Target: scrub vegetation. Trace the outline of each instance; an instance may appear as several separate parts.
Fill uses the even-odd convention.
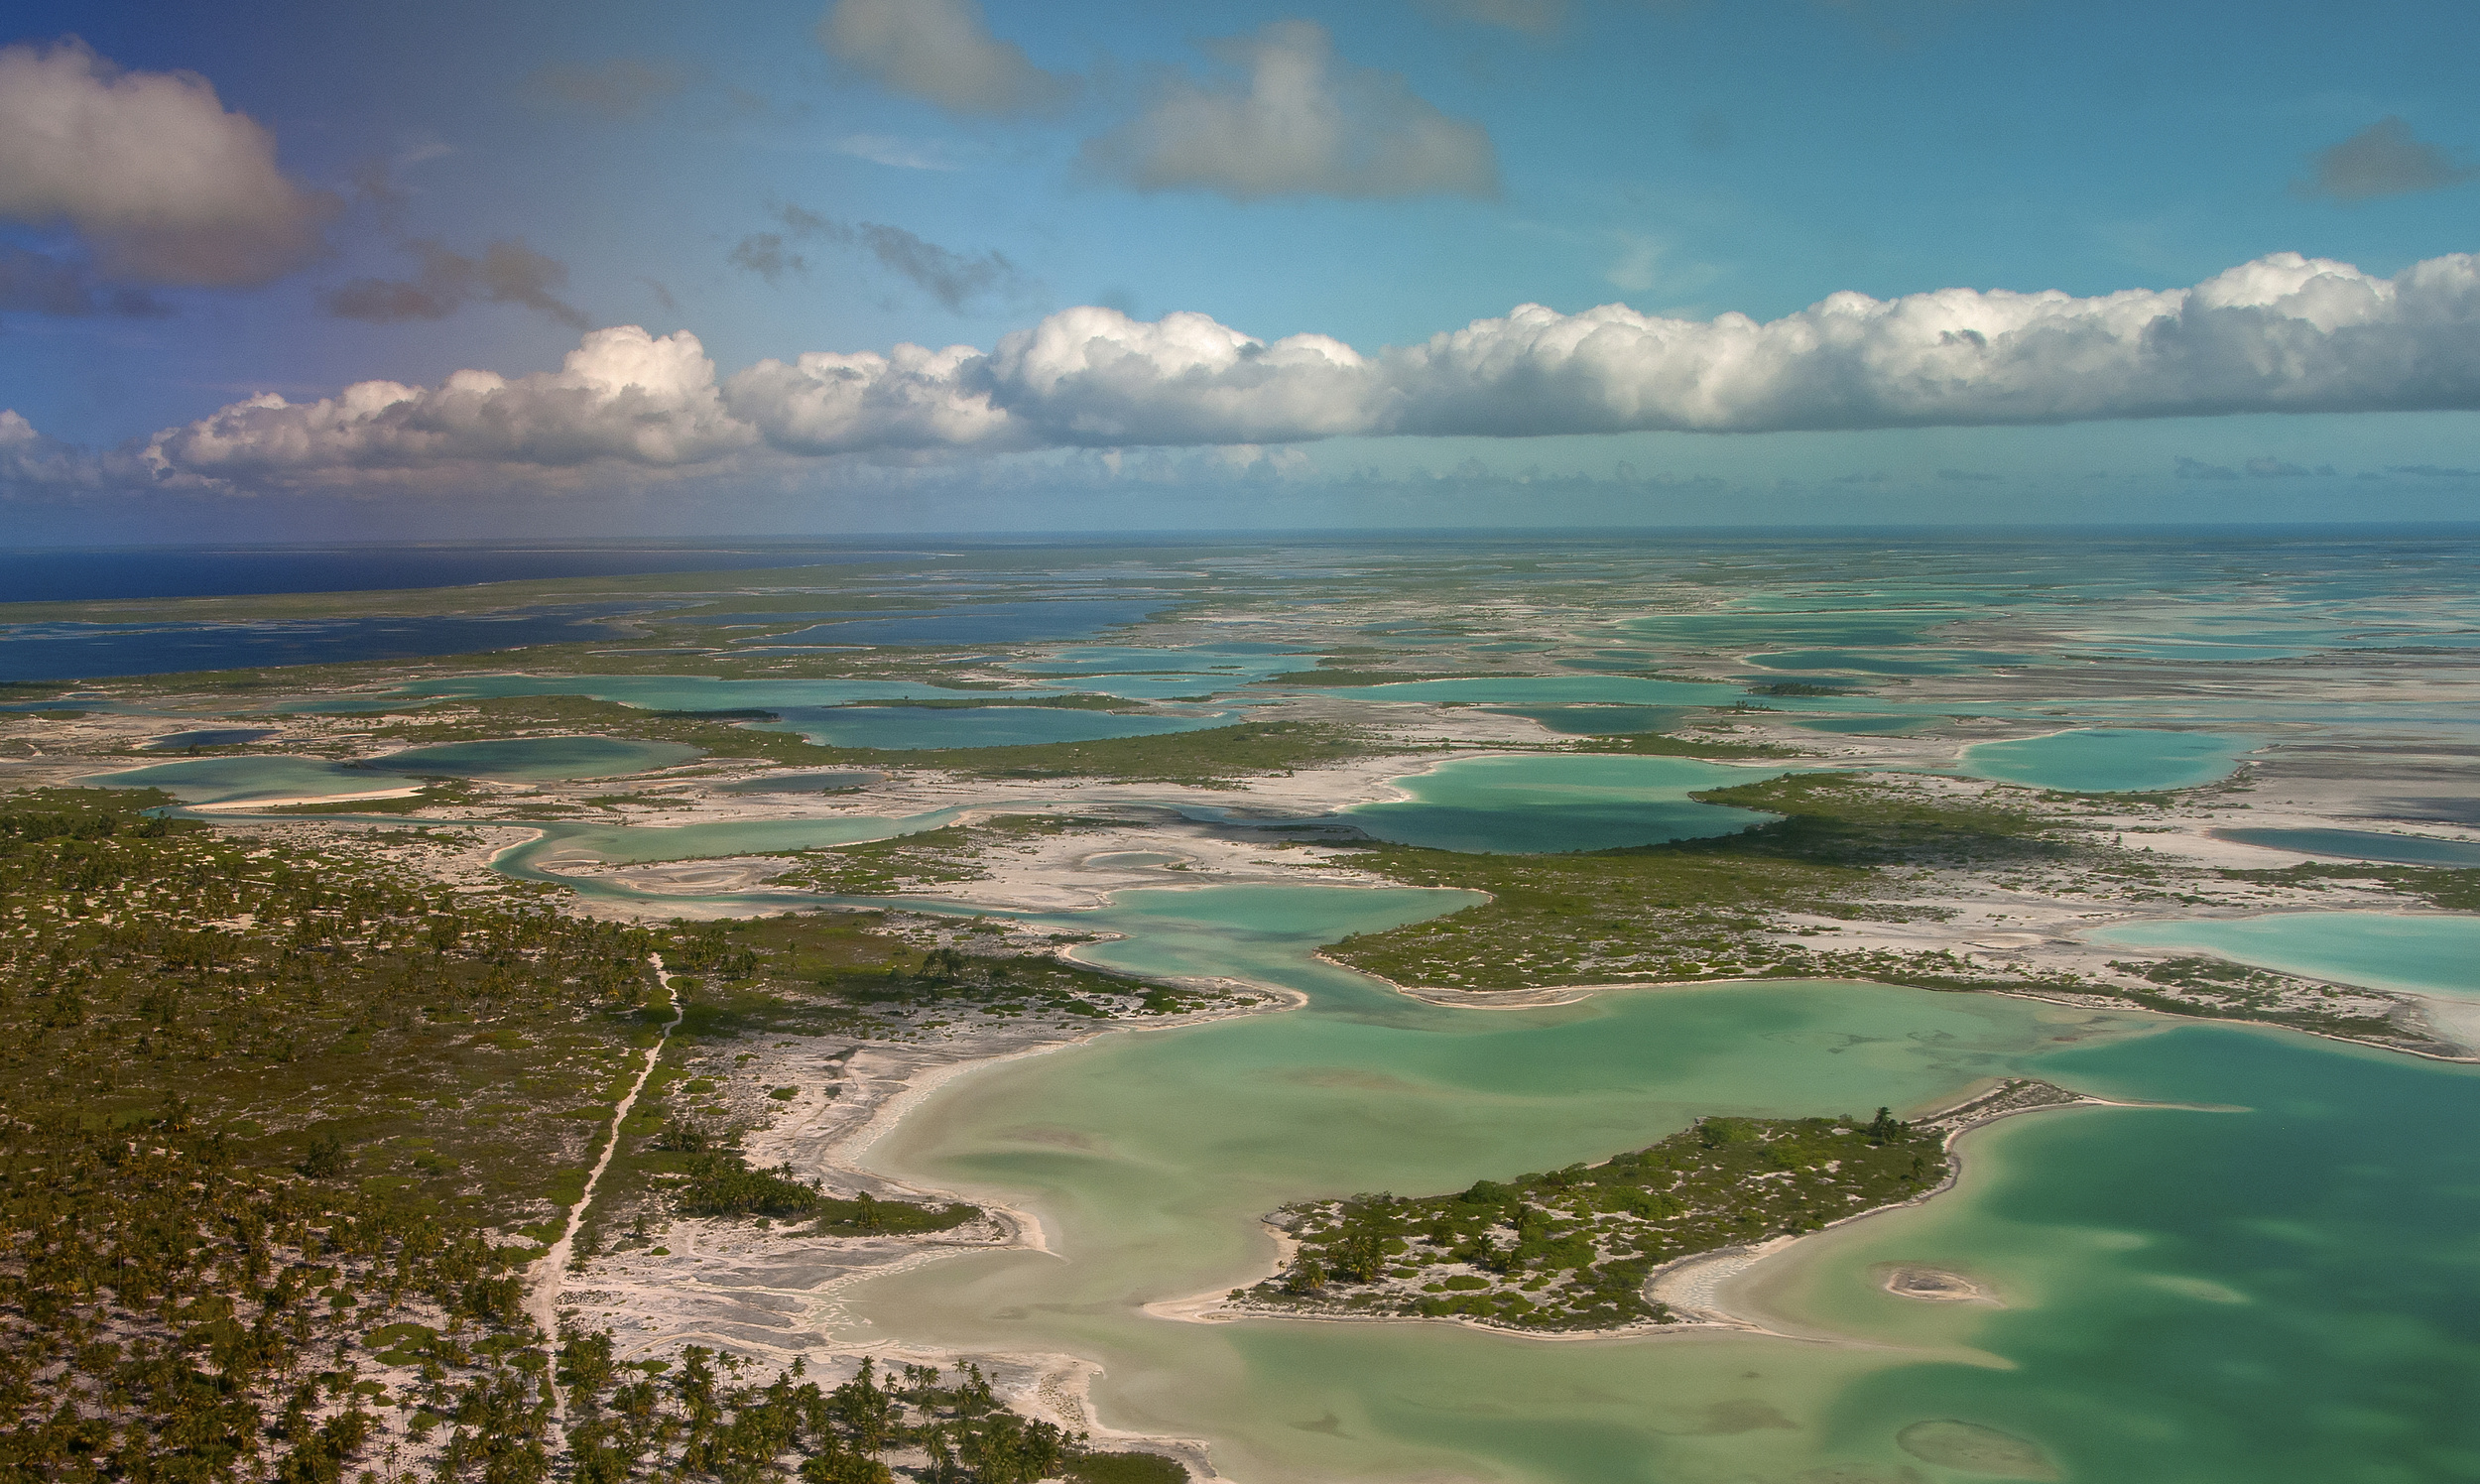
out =
[[[1835,948],[1830,923],[1942,921],[1955,912],[1940,872],[2029,884],[2049,893],[2177,900],[2171,867],[2112,843],[2077,812],[2105,807],[2088,799],[2017,789],[1806,772],[1695,795],[1700,801],[1774,812],[1783,817],[1733,835],[1594,853],[1482,856],[1381,844],[1342,858],[1395,882],[1488,892],[1490,902],[1444,917],[1341,940],[1326,956],[1400,984],[1479,991],[1745,977],[1847,977],[1939,990],[2016,992],[2205,1018],[2251,1020],[2383,1045],[2429,1051],[2439,1043],[2388,1016],[2383,998],[2204,959],[2109,963],[2109,973],[1990,965],[1949,949]],[[2218,872],[2220,879],[2294,885],[2327,876],[2376,883],[2450,906],[2480,872],[2310,866],[2284,872]]]
[[[1288,1206],[1268,1219],[1301,1244],[1284,1273],[1232,1296],[1239,1306],[1346,1316],[1460,1317],[1497,1327],[1542,1331],[1604,1330],[1673,1322],[1674,1315],[1645,1292],[1654,1269],[1699,1253],[1816,1229],[1830,1222],[1917,1196],[1943,1181],[1947,1167],[1942,1138],[1878,1110],[1875,1119],[1765,1120],[1711,1117],[1651,1147],[1597,1164],[1475,1183],[1458,1194],[1414,1198],[1382,1193]]]
[[[753,1478],[1035,1480],[1080,1458],[1077,1441],[999,1408],[974,1376],[944,1389],[915,1377],[912,1396],[814,1387],[796,1375],[743,1386],[727,1361],[612,1367],[608,1338],[545,1336],[523,1312],[527,1274],[579,1196],[616,1100],[659,1021],[651,953],[680,968],[684,1052],[766,1028],[912,1035],[919,1007],[952,1002],[1024,1014],[1065,984],[1094,988],[1061,1023],[1192,1001],[1031,954],[924,950],[875,914],[795,919],[746,935],[710,927],[632,928],[565,917],[540,888],[455,893],[350,854],[308,850],[291,833],[229,833],[144,813],[160,796],[64,789],[0,798],[0,1479],[340,1480],[364,1473],[456,1480]],[[939,1231],[978,1212],[833,1194],[745,1164],[734,1138],[679,1111],[705,1091],[669,1061],[622,1136],[641,1188],[662,1216],[786,1210],[829,1237]],[[809,984],[773,993],[764,970],[809,972]]]

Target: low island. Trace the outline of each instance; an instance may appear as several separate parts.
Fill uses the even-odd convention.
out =
[[[1689,1259],[1805,1232],[1925,1196],[1951,1182],[1950,1141],[1965,1128],[2013,1113],[2091,1100],[2045,1082],[2017,1078],[1915,1123],[1896,1119],[1883,1107],[1868,1121],[1849,1117],[1777,1120],[1711,1116],[1650,1147],[1601,1162],[1475,1183],[1461,1192],[1420,1198],[1378,1193],[1288,1205],[1265,1219],[1286,1239],[1288,1259],[1275,1277],[1229,1294],[1223,1312],[1333,1318],[1450,1318],[1494,1328],[1539,1333],[1607,1332],[1675,1323],[1680,1317],[1649,1292],[1658,1271]]]

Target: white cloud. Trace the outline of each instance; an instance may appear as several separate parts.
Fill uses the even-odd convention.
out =
[[[298,267],[321,250],[320,229],[339,203],[289,180],[276,166],[274,137],[247,115],[225,112],[210,82],[192,73],[125,72],[72,38],[46,49],[22,44],[0,49],[0,218],[42,225],[65,222],[90,245],[102,275],[116,281],[227,287],[260,284]]]
[[[902,343],[889,354],[808,352],[791,364],[769,358],[733,376],[727,388],[731,412],[753,425],[775,448],[801,455],[870,450],[1022,446],[1029,439],[1005,413],[993,407],[986,391],[967,385],[965,371],[983,358],[974,347],[959,345],[936,351]]]
[[[988,361],[972,369],[1012,420],[1032,426],[1046,443],[1075,445],[1252,443],[1295,441],[1366,431],[1384,420],[1386,389],[1373,364],[1338,339],[1304,334],[1262,343],[1201,314],[1181,311],[1148,323],[1107,308],[1081,307],[1052,314],[1033,327],[1004,337]]]
[[[1497,169],[1491,140],[1479,124],[1450,117],[1410,91],[1401,75],[1338,62],[1326,29],[1305,20],[1270,23],[1259,35],[1209,44],[1209,50],[1244,75],[1226,82],[1171,81],[1144,113],[1085,146],[1088,163],[1142,190],[1203,188],[1243,201],[1290,193],[1368,197],[1454,193],[1488,196],[1497,192]]]
[[[457,371],[434,389],[381,381],[357,383],[333,397],[300,405],[270,393],[224,408],[200,421],[157,433],[149,444],[149,456],[163,467],[225,480],[285,482],[378,470],[472,464],[574,466],[605,459],[659,467],[691,463],[721,455],[752,441],[749,426],[725,413],[703,346],[687,331],[658,338],[633,325],[591,331],[558,371],[510,380],[488,371]]]
[[[2237,267],[2191,289],[2095,296],[1946,290],[1886,302],[1843,293],[1782,319],[1665,319],[1613,305],[1569,315],[1536,306],[1374,355],[1314,333],[1264,342],[1195,312],[1147,321],[1090,305],[1054,313],[983,352],[965,344],[765,359],[720,384],[695,337],[624,326],[590,332],[559,372],[516,378],[463,370],[434,389],[368,381],[311,404],[259,396],[144,442],[151,477],[344,485],[381,471],[442,470],[481,489],[488,469],[683,468],[726,457],[791,460],[829,455],[1287,444],[1344,435],[1536,435],[1656,431],[1742,433],[2030,424],[2225,414],[2480,409],[2480,257],[2445,256],[2380,279],[2339,263],[2282,254]],[[66,466],[19,421],[10,436],[21,483]],[[2181,459],[2182,478],[2220,478],[2223,466]]]
[[[918,96],[956,112],[991,115],[1031,114],[1056,107],[1074,93],[1075,79],[1037,68],[1018,45],[993,38],[976,0],[837,0],[817,24],[817,39],[831,56],[894,90]]]

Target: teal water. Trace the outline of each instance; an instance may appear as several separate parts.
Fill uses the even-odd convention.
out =
[[[1692,708],[1604,704],[1577,704],[1534,706],[1499,706],[1490,708],[1494,713],[1520,716],[1536,721],[1550,730],[1569,735],[1604,735],[1668,731],[1677,726],[1694,712]]]
[[[1231,714],[1190,717],[1031,706],[933,707],[871,704],[824,707],[777,707],[781,721],[752,723],[753,729],[795,732],[819,745],[892,750],[917,750],[1030,745],[1155,735],[1232,725]]]
[[[1392,782],[1412,799],[1354,805],[1336,815],[1379,839],[1428,848],[1484,853],[1544,853],[1599,850],[1733,833],[1774,819],[1770,813],[1694,802],[1689,793],[1763,781],[1784,771],[1730,767],[1687,758],[1540,754],[1458,760]]]
[[[948,808],[903,817],[841,815],[828,818],[748,820],[672,826],[558,824],[543,825],[541,837],[497,856],[493,865],[518,879],[561,881],[590,895],[617,896],[637,895],[588,880],[576,881],[544,871],[536,863],[548,856],[589,855],[602,863],[621,864],[715,858],[816,849],[887,838],[938,828],[964,815],[963,808]]]
[[[595,736],[563,736],[464,742],[408,750],[367,760],[361,767],[409,775],[470,778],[529,783],[621,776],[674,766],[704,755],[703,749],[681,744]]]
[[[2372,831],[2319,828],[2234,828],[2212,830],[2213,836],[2239,843],[2314,855],[2382,863],[2472,868],[2480,866],[2480,842]]]
[[[2217,781],[2234,771],[2241,757],[2259,745],[2255,739],[2201,733],[2129,728],[2081,728],[2021,740],[1978,744],[1964,749],[1960,761],[1964,770],[1982,778],[2067,792],[2141,792],[2187,788]]]
[[[1470,678],[1318,688],[1316,693],[1333,697],[1378,701],[1462,702],[1503,705],[1569,703],[1608,703],[1661,706],[1726,706],[1747,698],[1737,685],[1650,679],[1641,677],[1580,675],[1549,677]]]
[[[2417,914],[2347,911],[2273,914],[2248,918],[2129,924],[2088,932],[2091,941],[2140,948],[2202,952],[2282,972],[2403,992],[2480,998],[2480,915]]]
[[[1448,1011],[1408,1001],[1305,955],[1317,940],[1436,911],[1416,893],[1227,888],[1124,894],[1109,910],[1057,919],[1131,935],[1078,952],[1139,972],[1239,974],[1306,992],[1307,1009],[1175,1032],[1126,1035],[974,1072],[933,1094],[871,1153],[881,1169],[1037,1213],[1053,1253],[977,1253],[856,1285],[834,1310],[848,1338],[965,1351],[1065,1352],[1100,1364],[1094,1397],[1109,1425],[1209,1439],[1221,1470],[1240,1480],[1490,1479],[1679,1484],[1961,1484],[1972,1478],[2045,1476],[2096,1484],[2310,1484],[2480,1476],[2480,1282],[2468,1235],[2480,1213],[2480,1143],[2462,1138],[2440,1163],[2411,1130],[2472,1128],[2480,1104],[2473,1073],[2275,1033],[2193,1025],[2144,1037],[2150,1018],[1875,986],[1784,983],[1614,993],[1573,1007]],[[1433,1324],[1180,1323],[1142,1306],[1254,1280],[1274,1259],[1254,1215],[1290,1199],[1377,1188],[1425,1192],[1638,1147],[1707,1112],[1783,1116],[1933,1103],[1986,1076],[2032,1072],[2106,1096],[2236,1108],[2104,1109],[2019,1118],[1972,1136],[1963,1184],[1935,1201],[1812,1239],[1759,1275],[1753,1301],[1857,1346],[1739,1336],[1672,1336],[1550,1344]],[[2007,1307],[1925,1304],[1880,1292],[1874,1270],[1892,1262],[1949,1266],[1998,1291]],[[1923,1422],[1995,1429],[2055,1473],[1944,1467]]]
[[[1838,672],[1891,676],[1935,676],[1964,674],[1989,668],[2024,665],[2035,657],[2024,653],[1923,648],[1899,651],[1823,649],[1758,653],[1745,656],[1745,662],[1762,670],[1782,672]]]
[[[2133,1042],[2063,1051],[2041,1059],[2045,1075],[2110,1097],[2228,1105],[2245,1111],[2109,1110],[2015,1119],[1967,1139],[1967,1184],[1951,1198],[1856,1228],[1797,1281],[1796,1309],[1875,1336],[1965,1339],[2006,1367],[1934,1363],[1892,1367],[1854,1383],[1829,1409],[1822,1430],[1830,1444],[1864,1453],[1907,1418],[1952,1418],[2039,1442],[2068,1480],[2101,1484],[2380,1484],[2480,1479],[2480,1270],[2471,1236],[2480,1221],[2480,1079],[2470,1070],[2245,1031],[2195,1026]],[[1868,1270],[1883,1262],[1922,1262],[1963,1271],[1999,1290],[2009,1308],[1940,1311],[1878,1292]]]

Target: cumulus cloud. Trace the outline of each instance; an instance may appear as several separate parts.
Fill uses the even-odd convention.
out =
[[[614,122],[641,119],[685,89],[692,78],[688,69],[673,62],[615,58],[597,62],[545,66],[526,80],[525,91],[538,102]]]
[[[816,25],[817,40],[833,58],[893,90],[917,96],[956,112],[1001,116],[1041,112],[1054,108],[1074,94],[1076,79],[1035,67],[1019,45],[994,38],[976,0],[837,0]]]
[[[1615,305],[1570,315],[1532,306],[1410,345],[1365,354],[1335,338],[1305,333],[1266,342],[1192,311],[1147,321],[1095,305],[1060,310],[981,351],[968,345],[808,354],[762,361],[719,383],[697,340],[625,326],[590,332],[560,371],[516,379],[467,370],[431,389],[371,381],[310,405],[262,396],[155,436],[145,447],[158,473],[232,480],[348,481],[369,470],[581,467],[602,460],[669,469],[726,456],[920,455],[1034,449],[1291,444],[1341,435],[1537,435],[1659,431],[1742,433],[2023,424],[2248,413],[2480,409],[2480,257],[2439,257],[2380,279],[2344,264],[2284,253],[2235,268],[2191,289],[2097,296],[1947,290],[1888,302],[1842,293],[1785,318],[1661,319]],[[2295,467],[2269,456],[2240,469],[2182,457],[2172,467],[2180,479],[2290,477]],[[1955,469],[1940,478],[1978,482],[1987,476]]]
[[[364,277],[320,295],[321,308],[330,315],[381,323],[443,318],[472,302],[522,305],[580,330],[592,322],[583,312],[556,297],[566,284],[568,270],[562,263],[530,250],[520,239],[490,243],[479,259],[463,256],[433,240],[408,244],[422,262],[418,277],[404,282]]]
[[[2350,202],[2444,187],[2472,179],[2480,170],[2455,166],[2436,146],[2417,140],[2403,118],[2390,116],[2316,155],[2314,180],[2294,186],[2300,192]]]
[[[225,111],[211,83],[192,73],[126,72],[72,38],[47,48],[23,44],[0,49],[0,219],[73,228],[93,251],[96,272],[113,282],[227,287],[261,284],[303,265],[321,250],[321,227],[340,205],[332,196],[305,188],[280,172],[273,136],[247,115]]]
[[[1206,189],[1243,201],[1288,194],[1375,197],[1453,193],[1490,197],[1499,187],[1493,146],[1480,124],[1450,117],[1412,92],[1399,74],[1353,66],[1336,59],[1327,30],[1309,21],[1288,20],[1272,23],[1255,36],[1210,43],[1208,50],[1241,75],[1223,81],[1171,80],[1142,114],[1085,146],[1088,164],[1142,190]]]
[[[712,367],[696,337],[684,331],[658,338],[633,325],[587,333],[559,370],[510,380],[488,371],[460,370],[433,389],[376,380],[354,384],[334,397],[300,405],[270,393],[222,409],[202,420],[158,433],[149,442],[146,456],[160,467],[222,480],[282,482],[366,471],[485,464],[568,467],[607,459],[659,468],[693,463],[729,452],[750,442],[749,426],[724,411]]]
[[[1004,254],[965,255],[929,241],[905,229],[878,223],[849,224],[821,216],[795,205],[784,205],[773,211],[785,231],[756,233],[743,238],[729,253],[729,262],[776,285],[788,274],[806,274],[809,264],[794,245],[813,241],[866,249],[886,268],[923,289],[950,310],[959,311],[967,301],[985,292],[1018,290],[1025,286],[1021,274]]]

